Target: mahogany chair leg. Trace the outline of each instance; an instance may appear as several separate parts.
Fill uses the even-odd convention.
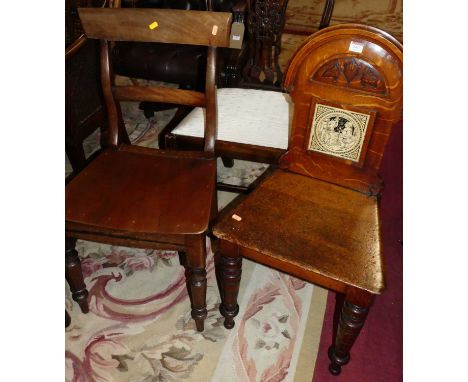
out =
[[[189,106],[181,106],[177,108],[177,109],[175,114],[171,120],[167,124],[158,135],[159,149],[165,149],[170,147],[166,147],[166,136],[172,132],[177,126],[194,108]]]
[[[341,312],[334,344],[329,348],[328,355],[331,362],[329,366],[329,371],[334,375],[339,375],[341,372],[341,367],[349,362],[350,358],[350,351],[358,336],[363,326],[367,316],[372,299],[373,298],[369,298],[369,304],[361,304],[366,306],[360,306],[353,303],[346,298],[343,305]]]
[[[177,136],[171,133],[167,133],[164,138],[165,142],[164,147],[169,150],[176,150],[178,149]]]
[[[224,323],[225,329],[232,329],[235,324],[234,319],[237,315],[239,311],[239,306],[237,302],[238,295],[240,284],[242,268],[242,258],[239,253],[237,245],[230,248],[229,243],[222,242],[220,245],[219,256],[219,273],[221,281],[221,286],[220,290],[221,296],[220,312],[225,319]]]
[[[223,157],[221,158],[223,163],[224,167],[228,168],[232,168],[234,165],[234,159],[225,157]]]
[[[195,238],[194,243],[187,252],[187,261],[189,270],[186,270],[186,276],[189,275],[190,284],[191,306],[191,317],[195,320],[197,331],[202,332],[204,329],[204,321],[207,317],[206,300],[207,281],[206,274],[206,258],[205,235],[200,235]]]
[[[183,266],[185,270],[185,274],[186,284],[187,289],[191,304],[192,304],[191,283],[190,285],[191,276],[192,272],[190,267],[188,266],[186,253],[182,251],[178,251],[180,265],[182,265]]]
[[[72,294],[72,298],[79,304],[80,308],[83,313],[88,313],[89,309],[87,300],[88,294],[82,273],[81,264],[78,253],[75,248],[76,239],[66,237],[65,243],[66,241],[65,258],[65,276],[68,283],[69,283]]]

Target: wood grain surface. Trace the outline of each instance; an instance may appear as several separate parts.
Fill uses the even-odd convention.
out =
[[[78,10],[84,31],[87,37],[112,41],[126,41],[157,42],[225,47],[229,47],[229,42],[232,14],[225,12],[193,11],[170,9],[157,9],[119,8],[115,9],[105,8],[80,8]],[[150,25],[156,22],[158,26],[150,30]],[[216,26],[216,34],[213,33]]]
[[[220,221],[214,228],[214,234],[218,237],[255,252],[242,251],[250,258],[269,265],[275,264],[275,268],[309,280],[314,280],[315,273],[330,279],[374,293],[380,293],[385,287],[381,255],[380,226],[376,198],[367,196],[352,190],[300,175],[278,170],[261,184],[237,207],[222,215]],[[240,216],[241,222],[231,218],[234,214]]]

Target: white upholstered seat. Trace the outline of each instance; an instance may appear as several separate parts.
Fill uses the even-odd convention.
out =
[[[283,149],[287,149],[290,126],[290,117],[293,113],[291,101],[289,95],[280,92],[251,89],[229,88],[222,88],[217,91],[218,119],[218,131],[217,140]],[[173,130],[172,134],[194,137],[203,137],[204,121],[204,108],[197,107]]]

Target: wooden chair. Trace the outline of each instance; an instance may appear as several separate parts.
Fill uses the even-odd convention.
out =
[[[379,196],[383,186],[378,173],[385,146],[393,127],[402,118],[402,46],[396,39],[376,28],[354,24],[344,24],[324,29],[308,38],[292,58],[285,77],[285,87],[290,90],[294,106],[293,129],[287,153],[281,158],[278,169],[274,171],[246,198],[221,214],[213,229],[214,235],[219,238],[219,256],[218,271],[221,281],[222,302],[220,309],[225,319],[224,326],[231,329],[238,311],[237,298],[241,273],[241,258],[245,257],[346,295],[335,340],[329,352],[331,363],[329,369],[334,374],[340,374],[341,366],[349,362],[349,352],[362,327],[374,297],[385,289],[385,277],[379,216]]]
[[[196,322],[197,330],[202,331],[206,314],[206,274],[205,267],[206,253],[205,240],[209,222],[217,211],[215,184],[216,178],[216,162],[214,156],[214,146],[216,135],[216,47],[228,47],[231,21],[231,13],[184,11],[186,10],[111,9],[81,8],[79,13],[87,38],[101,39],[101,75],[109,122],[108,148],[79,173],[66,187],[66,275],[71,287],[73,299],[80,304],[83,311],[87,311],[87,292],[84,284],[79,261],[74,245],[76,238],[112,244],[146,248],[172,249],[186,253],[186,266],[192,306],[192,316]],[[109,41],[139,41],[180,43],[208,46],[206,93],[160,87],[114,86],[109,55]],[[206,108],[204,151],[198,152],[163,151],[123,144],[119,140],[120,109],[118,101],[149,101],[202,106]]]
[[[114,45],[112,52],[115,73],[128,77],[177,84],[180,89],[203,91],[205,84],[205,66],[207,54],[206,47],[193,45],[129,42],[120,42]],[[112,6],[125,8],[162,9],[206,10],[220,12],[232,12],[233,22],[244,23],[246,0],[179,0],[175,1],[155,0],[126,0],[120,1],[114,0]],[[218,49],[217,58],[218,86],[231,86],[238,76],[241,51],[246,49],[242,46],[242,49]],[[165,135],[171,132],[184,117],[192,110],[194,106],[184,106],[165,103],[140,103],[140,107],[148,118],[154,116],[154,112],[178,107],[173,117],[158,135],[159,148],[165,149]]]
[[[283,93],[282,81],[283,75],[278,61],[281,50],[281,39],[285,23],[288,0],[256,0],[248,2],[246,38],[247,52],[241,77],[236,88],[220,89],[218,96],[219,113],[218,124],[218,139],[216,143],[216,155],[222,157],[225,165],[234,159],[238,159],[271,164],[276,164],[287,148],[291,125],[288,113],[292,115],[291,103],[288,95]],[[166,138],[167,147],[177,149],[193,149],[202,147],[203,125],[203,115],[202,110],[195,108]],[[334,1],[326,0],[319,29],[328,26],[331,18]],[[229,189],[224,185],[224,189]]]

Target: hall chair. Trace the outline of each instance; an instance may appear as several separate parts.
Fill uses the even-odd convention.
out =
[[[250,195],[221,212],[212,231],[218,239],[217,264],[222,300],[220,311],[225,318],[224,326],[231,329],[239,309],[237,302],[241,273],[242,256],[345,295],[334,343],[329,349],[330,373],[339,374],[342,366],[349,361],[350,350],[362,327],[375,296],[383,292],[386,286],[379,207],[379,198],[383,186],[378,174],[385,147],[393,127],[402,119],[402,45],[387,33],[372,27],[355,24],[343,24],[324,29],[309,37],[292,57],[285,76],[284,87],[289,90],[294,106],[292,133],[287,152],[280,158],[279,167],[261,182]]]
[[[232,14],[220,12],[144,9],[114,9],[80,8],[79,13],[87,39],[100,39],[101,78],[109,122],[108,147],[66,185],[66,276],[74,299],[85,313],[88,309],[87,292],[83,279],[80,262],[74,246],[77,239],[134,247],[176,250],[185,255],[187,283],[191,300],[191,313],[196,323],[197,330],[202,331],[207,313],[206,306],[206,235],[209,223],[218,210],[215,187],[216,175],[216,163],[214,155],[214,144],[216,136],[216,61],[217,47],[228,47]],[[109,52],[109,41],[133,41],[188,44],[208,46],[205,93],[161,87],[115,86]],[[129,145],[119,141],[119,129],[121,115],[119,101],[143,101],[166,102],[204,107],[206,111],[206,118],[203,150],[198,152],[165,151]]]

